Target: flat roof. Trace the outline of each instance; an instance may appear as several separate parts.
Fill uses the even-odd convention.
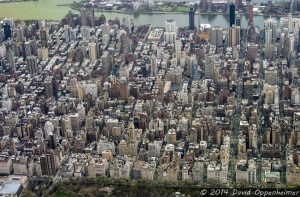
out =
[[[0,195],[14,194],[18,193],[19,190],[21,186],[21,183],[18,181],[8,181],[10,182],[5,182],[2,186],[0,190]]]

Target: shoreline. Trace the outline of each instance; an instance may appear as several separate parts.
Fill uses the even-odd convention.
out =
[[[107,10],[95,9],[95,12],[100,13],[116,13],[120,14],[137,15],[142,15],[142,14],[147,15],[151,15],[170,14],[187,14],[188,16],[188,12],[172,12],[174,11],[168,12],[150,12],[146,11],[138,12],[132,12],[120,10]],[[218,12],[203,13],[199,12],[201,13],[195,13],[195,17],[197,15],[214,15],[212,16],[219,15],[228,15],[228,13]],[[254,16],[270,17],[285,17],[289,15],[287,14],[278,15],[260,14],[254,13]],[[79,8],[75,8],[69,5],[56,5],[59,6],[66,6],[73,10],[79,11],[80,10]],[[247,14],[239,13],[239,14],[243,16],[243,15],[247,16]],[[296,14],[292,14],[293,17],[298,16],[300,16]]]

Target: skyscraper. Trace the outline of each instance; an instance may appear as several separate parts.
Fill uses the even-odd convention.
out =
[[[166,42],[170,43],[175,41],[177,36],[178,29],[175,21],[173,20],[167,20],[166,23],[166,30],[164,34],[164,38],[165,42]]]
[[[238,11],[239,9],[240,3],[241,5],[241,0],[235,0],[235,10]]]
[[[88,44],[89,50],[89,57],[92,62],[94,62],[97,58],[97,47],[96,43],[90,43]]]
[[[3,25],[4,32],[5,38],[6,41],[8,39],[11,38],[12,34],[11,30],[11,26],[7,23]]]
[[[231,26],[235,24],[235,6],[232,2],[230,5],[229,14],[230,19],[229,17],[230,24],[230,27],[233,27]]]
[[[219,47],[223,46],[223,29],[220,27],[214,27],[211,29],[210,36],[210,43],[213,45],[217,45],[215,46]]]
[[[236,15],[235,25],[237,26],[241,26],[241,15],[239,14]]]
[[[36,74],[38,71],[37,62],[37,58],[34,56],[29,56],[25,59],[27,59],[27,68],[30,74]]]
[[[15,62],[14,53],[11,47],[9,47],[7,51],[7,60],[10,68],[14,70],[15,70]]]
[[[195,13],[193,8],[191,6],[189,13],[189,29],[192,30],[193,30],[195,26],[194,17],[195,17],[194,14]]]
[[[248,13],[248,25],[254,24],[253,23],[253,14],[254,16],[253,9],[253,4],[251,3],[249,4]]]
[[[43,47],[47,47],[48,43],[47,44],[48,40],[48,33],[46,28],[41,28],[40,31],[40,38],[42,46]]]
[[[155,77],[157,72],[157,59],[154,54],[153,56],[152,54],[151,59],[151,63],[150,67],[151,65],[151,70],[149,71],[151,71],[150,75],[151,77]]]
[[[128,79],[125,77],[121,77],[120,80],[120,97],[126,101],[127,101],[129,96],[129,92]]]
[[[90,28],[85,26],[82,26],[81,29],[81,36],[83,40],[89,40],[90,38]]]
[[[90,8],[82,8],[81,11],[81,22],[82,24],[80,25],[85,26],[94,27],[94,10]]]
[[[228,40],[228,44],[229,46],[233,46],[240,45],[240,27],[233,25],[233,26],[229,28]]]
[[[124,18],[124,25],[126,29],[127,29],[129,34],[133,33],[132,32],[133,24],[132,19],[128,16]]]

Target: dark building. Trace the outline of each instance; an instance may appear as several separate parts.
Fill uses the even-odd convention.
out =
[[[47,30],[44,28],[40,30],[40,38],[42,46],[43,47],[47,47],[48,43],[47,44],[48,41]]]
[[[47,158],[44,154],[40,157],[40,163],[41,167],[42,175],[49,175],[48,163]]]
[[[81,25],[84,26],[94,27],[95,26],[94,19],[94,9],[90,8],[82,8],[81,11]]]
[[[195,25],[194,21],[195,15],[194,17],[195,13],[194,10],[191,6],[189,13],[189,29],[192,30],[194,29]]]
[[[8,39],[11,38],[12,34],[11,30],[11,26],[7,23],[3,25],[4,32],[5,38],[6,41]]]
[[[241,16],[239,14],[236,16],[235,25],[237,26],[241,26]]]
[[[235,6],[232,2],[230,5],[229,15],[230,27],[233,27],[231,26],[235,24]]]

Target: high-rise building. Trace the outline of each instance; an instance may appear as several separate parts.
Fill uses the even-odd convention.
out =
[[[42,28],[41,30],[40,28],[40,38],[42,45],[42,47],[47,47],[48,43],[47,45],[48,39],[48,33],[46,28]]]
[[[235,0],[235,9],[237,12],[242,5],[242,0]]]
[[[241,15],[239,14],[236,15],[235,25],[237,26],[241,26]]]
[[[175,42],[175,49],[176,53],[180,52],[182,47],[182,43],[180,39],[176,39]]]
[[[89,50],[89,57],[92,62],[94,62],[97,58],[97,47],[96,43],[90,43],[88,44]]]
[[[276,39],[277,25],[277,23],[276,19],[272,18],[268,18],[268,19],[264,21],[264,28],[267,29],[272,29],[272,41],[273,43]]]
[[[194,19],[195,17],[195,12],[193,8],[191,6],[189,13],[189,29],[192,30],[194,29],[195,25]]]
[[[206,56],[205,59],[205,69],[204,71],[206,80],[207,79],[213,79],[214,77],[214,61],[215,59],[213,54],[210,54]]]
[[[7,23],[6,22],[3,26],[4,31],[5,39],[6,40],[12,37],[11,25]]]
[[[70,42],[75,40],[76,38],[75,32],[74,31],[69,25],[65,25],[64,28],[64,38],[66,42]]]
[[[15,58],[13,50],[10,48],[8,48],[7,53],[7,59],[9,66],[11,69],[15,69]]]
[[[176,39],[178,31],[178,28],[175,21],[173,20],[167,20],[166,23],[166,31],[164,33],[164,38],[165,42],[169,43],[173,43]]]
[[[33,55],[32,52],[31,46],[29,41],[27,42],[25,42],[24,45],[24,53],[25,57]]]
[[[30,74],[36,74],[38,72],[37,59],[35,56],[29,56],[26,58],[27,62],[27,68]]]
[[[254,14],[253,11],[253,5],[251,2],[248,7],[248,25],[254,24],[253,23]]]
[[[240,27],[233,25],[235,26],[230,27],[229,29],[228,40],[228,44],[229,46],[233,46],[240,45]]]
[[[120,96],[123,100],[127,101],[129,96],[129,88],[128,79],[124,77],[121,77],[120,80]]]
[[[213,45],[217,45],[215,46],[219,47],[223,46],[223,29],[220,27],[213,27],[210,32],[210,43]]]
[[[232,27],[235,23],[235,6],[232,2],[229,7],[229,17],[230,27]]]
[[[243,97],[244,98],[250,100],[254,99],[253,98],[253,94],[254,84],[252,81],[248,80],[249,81],[244,82]]]
[[[16,41],[17,41],[21,42],[25,40],[24,33],[24,27],[22,26],[20,27],[19,27],[14,30],[16,34]]]
[[[124,18],[124,26],[125,28],[128,32],[130,35],[132,33],[133,25],[133,23],[132,18],[131,18],[128,16]]]
[[[0,43],[0,59],[5,57],[6,55],[6,50],[7,52],[6,47],[3,42],[1,45]]]
[[[269,45],[270,44],[272,43],[272,29],[271,29],[267,28],[269,29],[265,29],[265,44]]]
[[[157,72],[157,59],[155,55],[153,54],[151,57],[150,74],[151,77],[155,77]]]
[[[85,26],[82,26],[81,29],[81,36],[83,40],[89,40],[90,38],[90,28]]]
[[[293,3],[293,11],[298,11],[299,13],[300,9],[300,0],[294,0]]]
[[[52,97],[53,95],[53,84],[52,86],[53,82],[52,83],[53,79],[53,76],[47,76],[45,80],[44,81],[44,85],[46,97]]]
[[[200,77],[198,67],[198,63],[197,59],[195,55],[193,55],[192,57],[191,55],[190,62],[191,72],[191,76],[192,80],[199,80]]]
[[[82,8],[81,11],[81,25],[84,26],[94,27],[95,26],[94,23],[94,9],[88,8]]]

